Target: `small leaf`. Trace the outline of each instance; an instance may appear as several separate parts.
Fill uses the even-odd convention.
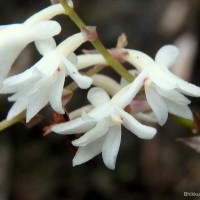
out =
[[[178,138],[177,141],[179,141],[185,144],[195,150],[199,153],[200,153],[200,136],[193,136],[195,137],[182,138]]]

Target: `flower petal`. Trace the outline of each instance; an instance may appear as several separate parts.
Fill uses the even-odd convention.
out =
[[[150,76],[150,80],[153,82],[159,87],[166,90],[171,90],[177,87],[177,83],[176,80],[170,75],[168,70],[163,69],[159,66],[155,64],[152,65],[148,67],[151,68],[150,73],[149,71]]]
[[[87,95],[87,98],[90,103],[95,107],[96,107],[103,104],[107,102],[109,102],[110,98],[104,89],[98,87],[94,87],[90,89]]]
[[[169,113],[171,113],[175,115],[180,116],[180,117],[193,120],[193,115],[190,109],[187,105],[182,105],[177,103],[173,101],[167,100],[169,99],[164,99],[165,103],[167,106]]]
[[[106,120],[102,119],[104,120],[102,120],[98,122],[97,123],[95,127],[86,133],[78,139],[75,140],[71,143],[75,146],[85,146],[101,137],[106,134],[106,133],[109,129],[109,125],[107,124]]]
[[[66,13],[65,12],[65,11],[62,5],[60,4],[55,4],[50,6],[49,6],[36,13],[27,19],[24,23],[26,25],[34,24],[40,21],[42,21],[50,19],[57,15],[62,14]]]
[[[132,116],[123,110],[120,109],[119,111],[121,116],[123,119],[123,124],[127,129],[133,133],[138,137],[144,139],[149,139],[153,138],[157,131],[156,129],[142,124],[139,122]]]
[[[31,42],[32,41],[39,40],[43,40],[48,39],[54,36],[59,34],[61,31],[61,27],[59,23],[55,21],[51,20],[46,20],[48,21],[42,21],[37,23],[33,25],[28,26],[24,26],[24,31],[28,34],[25,36],[28,36]]]
[[[177,82],[178,86],[178,88],[177,89],[182,93],[189,96],[196,97],[200,97],[200,87],[197,86],[193,84],[189,83],[188,82],[183,80],[178,77],[176,77]]]
[[[107,134],[106,133],[105,139],[102,146],[102,154],[103,160],[106,166],[110,169],[115,169],[115,165],[117,156],[119,149],[121,141],[121,125],[115,125],[111,127],[110,128]]]
[[[155,61],[157,64],[162,66],[168,68],[172,67],[175,63],[178,57],[179,53],[179,51],[177,47],[172,45],[166,45],[159,49],[159,50],[156,55],[155,60]]]
[[[186,105],[190,103],[191,101],[179,92],[175,90],[165,90],[161,89],[158,87],[156,87],[156,91],[162,96],[172,101],[174,101],[178,103],[179,104]]]
[[[93,83],[92,83],[94,86],[103,88],[106,92],[112,96],[114,96],[121,88],[120,84],[116,81],[110,77],[102,74],[94,74],[96,75],[92,75],[91,78],[93,79]]]
[[[80,88],[85,89],[89,88],[92,83],[93,79],[87,76],[85,76],[80,74],[75,66],[68,60],[63,56],[62,55],[62,60],[70,77],[77,83]]]
[[[49,39],[39,40],[35,41],[35,45],[38,51],[41,55],[45,55],[45,54],[50,52],[54,50],[55,48],[56,50],[56,43],[54,39],[52,38],[47,38]]]
[[[134,66],[140,71],[141,71],[146,68],[149,64],[154,63],[154,60],[146,54],[142,52],[136,50],[128,49],[123,50],[125,51],[125,56],[124,56],[125,58],[124,59],[126,60]]]
[[[52,76],[60,65],[61,63],[60,54],[59,54],[55,51],[51,51],[53,52],[50,52],[44,55],[44,57],[37,62],[33,67],[41,74],[41,76],[47,75],[48,76]]]
[[[82,133],[86,132],[92,128],[93,128],[96,123],[97,122],[95,122],[91,120],[84,120],[81,118],[76,118],[76,119],[63,123],[55,125],[52,127],[52,131],[59,134],[70,135],[68,134]]]
[[[55,80],[52,84],[50,88],[49,89],[49,95],[48,93],[50,103],[52,107],[55,111],[59,113],[64,114],[65,112],[62,105],[62,95],[63,89],[65,78],[65,73],[63,69],[61,68],[60,67],[60,71],[55,74],[54,76],[57,76]]]
[[[73,166],[79,165],[86,162],[90,160],[94,157],[101,153],[102,145],[102,143],[104,138],[105,137],[101,138],[91,143],[86,146],[82,147],[79,147],[75,156],[73,159]]]
[[[12,76],[4,80],[3,85],[2,83],[2,88],[0,89],[0,93],[10,93],[19,92],[17,91],[22,90],[22,88],[30,86],[30,87],[38,80],[40,76],[36,73],[34,72],[33,68],[29,68],[31,69],[28,69],[24,72],[17,75]]]
[[[26,122],[28,122],[48,103],[48,97],[47,93],[46,88],[45,89],[41,89],[40,92],[33,95],[29,97],[29,102],[27,108],[26,118]]]
[[[80,71],[80,69],[84,69],[93,65],[100,64],[107,64],[107,63],[104,57],[100,54],[83,54],[85,55],[81,55],[77,56],[78,60],[78,64],[77,67]]]
[[[145,91],[147,100],[158,121],[158,122],[161,126],[164,125],[168,117],[168,110],[163,99],[156,91],[154,87],[150,84],[151,85],[145,86]]]
[[[13,104],[13,105],[9,111],[7,116],[7,120],[9,120],[16,116],[26,109],[26,108],[28,104],[28,99],[21,97],[23,98],[21,98]]]
[[[148,77],[148,70],[143,70],[136,78],[133,82],[122,89],[115,95],[113,97],[111,100],[111,102],[117,105],[122,108],[126,107],[133,99],[138,92],[140,90],[144,83],[145,78]]]

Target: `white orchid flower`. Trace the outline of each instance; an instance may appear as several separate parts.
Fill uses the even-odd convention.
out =
[[[62,27],[55,21],[48,20],[56,15],[64,13],[64,9],[63,9],[61,4],[57,4],[59,5],[54,5],[47,8],[35,14],[23,23],[21,24],[4,25],[0,26],[0,85],[9,72],[11,67],[15,60],[23,49],[30,43],[34,41],[38,41],[50,38],[60,33]]]
[[[127,52],[125,59],[136,67],[143,75],[139,75],[139,77],[142,77],[141,82],[143,81],[145,87],[145,91],[147,100],[157,119],[160,125],[163,125],[166,121],[168,117],[168,112],[181,117],[189,119],[193,119],[190,107],[189,109],[188,105],[191,101],[183,95],[195,97],[200,97],[200,87],[196,86],[185,81],[170,72],[168,69],[175,64],[179,51],[175,46],[171,45],[166,45],[161,48],[156,54],[155,61],[147,55],[139,51],[126,49],[125,51]]]
[[[12,118],[27,108],[26,119],[27,122],[45,106],[49,102],[54,110],[59,113],[64,113],[64,110],[62,106],[62,94],[65,77],[69,75],[79,86],[79,87],[84,89],[89,87],[92,83],[92,79],[86,76],[81,75],[78,71],[76,67],[77,61],[75,54],[72,54],[81,44],[87,40],[83,33],[78,33],[68,38],[56,47],[55,41],[52,39],[45,40],[36,44],[39,51],[44,57],[29,69],[22,73],[8,78],[4,80],[0,93],[16,93],[9,97],[9,101],[15,101],[14,105],[13,105],[8,114],[7,118],[8,120]]]
[[[102,153],[103,160],[106,166],[111,169],[114,169],[119,148],[121,140],[121,125],[125,126],[126,128],[140,138],[147,139],[151,139],[156,133],[156,129],[148,126],[143,125],[140,123],[132,116],[122,109],[131,101],[133,97],[129,94],[133,90],[120,91],[110,100],[109,96],[103,89],[95,87],[91,89],[88,93],[88,99],[94,107],[94,109],[86,114],[85,113],[80,117],[65,123],[59,124],[54,126],[51,131],[61,134],[69,134],[82,133],[86,132],[83,136],[76,140],[72,142],[74,146],[78,146],[79,148],[73,160],[73,166],[78,165],[88,161],[98,154]],[[130,98],[124,100],[124,96]]]

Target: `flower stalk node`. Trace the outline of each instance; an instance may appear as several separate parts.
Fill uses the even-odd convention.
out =
[[[98,37],[98,32],[97,34],[96,27],[94,26],[87,26],[82,28],[81,29],[82,34],[83,33],[86,38],[86,40],[92,42],[96,41]]]

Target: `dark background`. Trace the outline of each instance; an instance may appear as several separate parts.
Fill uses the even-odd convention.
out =
[[[158,133],[154,139],[147,141],[139,139],[132,134],[124,131],[122,137],[122,142],[115,170],[111,171],[104,166],[101,156],[96,157],[92,162],[73,168],[72,163],[73,154],[70,150],[69,143],[65,137],[53,134],[43,138],[42,128],[53,119],[51,108],[44,110],[45,120],[30,129],[25,127],[23,123],[17,124],[1,132],[0,139],[0,200],[62,200],[67,199],[71,200],[88,199],[142,199],[156,200],[165,199],[196,199],[200,197],[183,197],[184,192],[200,192],[200,154],[181,143],[177,141],[177,138],[190,136],[194,135],[191,130],[169,119],[163,127],[158,127]],[[89,25],[95,25],[101,39],[107,48],[115,47],[118,36],[124,32],[128,38],[128,47],[143,51],[153,57],[161,46],[175,42],[185,34],[189,34],[196,45],[195,55],[191,60],[187,59],[185,62],[190,61],[190,65],[185,67],[191,68],[191,73],[186,75],[191,82],[200,85],[199,62],[200,0],[108,0],[74,0],[75,8],[84,21]],[[0,0],[0,24],[20,23],[35,12],[49,5],[50,1],[14,0]],[[20,71],[36,62],[39,57],[35,50],[33,45],[29,45],[22,53],[15,63],[11,75]],[[56,38],[59,43],[68,36],[79,31],[66,16],[55,17],[63,26],[62,33]],[[1,107],[0,118],[4,119],[10,106],[7,101],[5,96],[1,96]],[[192,99],[191,109],[199,112],[199,99]],[[69,111],[74,109],[77,105],[75,100],[66,107]],[[87,91],[79,91],[79,98],[85,95]],[[178,15],[182,13],[182,21],[177,21]],[[113,72],[113,77],[119,80],[118,76]],[[89,44],[82,47],[92,49]],[[171,11],[167,18],[165,13]],[[83,100],[82,104],[87,102]]]

